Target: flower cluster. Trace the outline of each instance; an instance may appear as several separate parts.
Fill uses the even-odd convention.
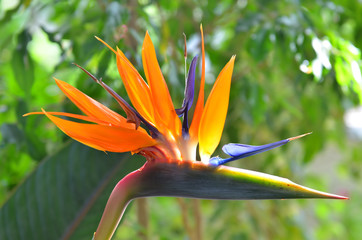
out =
[[[184,97],[181,108],[175,109],[167,86],[156,57],[156,53],[150,35],[146,33],[142,49],[143,66],[147,82],[142,77],[120,49],[114,49],[102,40],[98,39],[115,53],[119,73],[133,107],[105,83],[80,66],[76,65],[111,94],[125,112],[126,118],[111,110],[64,81],[55,79],[56,83],[66,96],[85,114],[83,115],[59,112],[35,112],[27,114],[44,114],[67,135],[84,144],[101,151],[137,153],[146,157],[147,161],[142,168],[128,175],[117,184],[109,199],[94,239],[109,239],[117,226],[125,208],[130,200],[138,197],[153,196],[174,196],[219,199],[253,199],[288,198],[345,198],[340,196],[320,192],[297,185],[286,179],[251,171],[221,166],[227,162],[257,154],[285,144],[306,134],[269,144],[258,146],[230,143],[221,148],[229,157],[224,159],[217,156],[211,157],[220,141],[228,109],[230,88],[235,56],[228,61],[218,76],[205,104],[204,101],[205,71],[205,56],[203,31],[201,26],[202,57],[200,86],[192,118],[191,125],[188,121],[195,94],[195,76],[198,56],[193,57],[186,79]],[[77,122],[63,119],[56,116],[62,116],[87,122]],[[201,161],[197,161],[197,145]]]

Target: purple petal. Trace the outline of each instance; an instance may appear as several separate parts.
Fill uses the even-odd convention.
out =
[[[189,70],[188,75],[185,86],[184,98],[183,103],[181,108],[175,110],[178,115],[180,115],[186,111],[188,112],[192,105],[194,96],[195,80],[195,73],[198,56],[195,56],[192,61]]]
[[[188,111],[184,111],[183,116],[184,120],[183,118],[182,129],[182,137],[183,135],[184,139],[187,139],[189,136],[189,131],[188,116]],[[186,104],[185,108],[189,107],[188,106],[188,104]]]
[[[175,109],[177,114],[180,115],[178,116],[183,115],[183,119],[182,130],[184,138],[188,137],[189,126],[188,121],[188,112],[192,105],[194,96],[195,76],[196,65],[198,57],[199,56],[195,56],[192,61],[189,70],[188,75],[185,86],[184,98],[182,107],[178,109]]]
[[[183,106],[189,106],[187,107],[187,111],[190,109],[193,101],[194,96],[195,80],[195,73],[198,56],[195,56],[192,61],[190,67],[188,74],[188,75],[185,88],[185,96],[183,104]]]
[[[181,108],[175,109],[176,113],[180,118],[185,111],[186,109],[186,106],[182,106]]]

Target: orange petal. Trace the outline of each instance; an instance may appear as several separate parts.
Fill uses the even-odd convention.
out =
[[[88,116],[99,120],[105,122],[118,126],[123,125],[127,124],[127,120],[123,117],[92,98],[88,96],[79,90],[67,83],[58,79],[54,78],[58,86],[69,99],[84,113]]]
[[[204,107],[204,95],[205,75],[205,57],[204,42],[204,38],[202,25],[200,25],[201,36],[202,52],[202,68],[200,86],[198,98],[194,113],[193,119],[190,127],[189,134],[190,132],[190,137],[193,142],[197,142],[198,138],[198,134],[200,122],[202,115]]]
[[[119,127],[108,126],[93,124],[79,123],[66,120],[53,116],[49,114],[44,111],[44,114],[66,134],[72,138],[84,144],[96,149],[104,151],[117,152],[136,151],[141,148],[151,146],[156,144],[156,141],[151,138],[148,134],[141,131],[127,128]]]
[[[102,43],[117,55],[117,52],[104,41],[98,37],[96,35],[95,37],[96,39]]]
[[[133,105],[140,114],[149,122],[155,125],[154,113],[154,109],[150,90],[148,86],[138,72],[132,65],[125,56],[121,50],[117,48],[117,64],[118,70],[123,82],[126,89],[128,95]]]
[[[234,65],[235,56],[233,56],[220,73],[215,83],[206,103],[201,120],[199,130],[199,149],[201,160],[204,162],[208,162],[210,156],[214,151],[219,143],[223,130],[228,108],[231,79]]]
[[[101,121],[98,119],[97,119],[90,117],[82,115],[74,114],[70,113],[58,112],[47,112],[47,114],[53,115],[57,115],[74,118],[90,122],[106,125],[109,125],[109,123]],[[43,112],[29,112],[31,113],[24,114],[23,117],[25,117],[31,115],[45,115],[45,113]]]
[[[109,122],[105,122],[98,119],[93,118],[88,116],[81,115],[69,113],[59,112],[47,112],[47,114],[51,115],[55,115],[68,117],[77,119],[90,122],[95,123],[102,125],[108,126],[112,126]],[[127,124],[123,124],[122,127],[131,129],[135,129],[134,124],[132,123],[125,123]],[[30,113],[25,114],[22,116],[36,115],[40,114],[41,115],[45,115],[45,113],[43,112],[32,112]],[[145,132],[146,132],[143,128],[142,130]],[[139,128],[141,128],[140,126]]]
[[[96,37],[96,39],[103,43],[107,47],[116,54],[117,58],[117,65],[119,73],[124,84],[128,95],[133,105],[136,109],[146,120],[154,125],[156,125],[154,117],[154,109],[150,89],[141,76],[131,63],[123,53],[120,49],[115,50],[100,38]]]
[[[167,129],[169,129],[174,136],[181,136],[181,122],[176,113],[165,81],[158,63],[154,47],[148,32],[147,32],[143,43],[142,52],[142,58],[144,69],[148,83],[150,88],[154,106],[156,111],[157,118],[156,119],[158,126],[161,126],[159,130],[162,131],[164,130],[163,124]]]

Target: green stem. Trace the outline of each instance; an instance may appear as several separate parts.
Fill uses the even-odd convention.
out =
[[[148,228],[149,225],[148,220],[148,212],[147,199],[145,198],[138,198],[140,199],[136,199],[137,207],[137,216],[139,225],[142,227],[138,234],[141,240],[147,240],[149,239]]]
[[[190,239],[192,240],[194,239],[193,235],[194,235],[189,223],[187,207],[187,204],[186,204],[184,199],[182,198],[177,198],[177,200],[179,204],[181,210],[181,214],[183,223],[183,225]]]
[[[119,182],[113,190],[109,198],[96,232],[93,238],[95,240],[106,240],[111,239],[121,219],[126,208],[130,202],[133,198],[136,191],[138,191],[139,181],[138,175],[141,171],[137,170],[128,175]]]
[[[203,239],[202,234],[202,220],[200,206],[200,200],[198,199],[192,199],[193,209],[195,221],[195,231],[196,239],[201,240]]]

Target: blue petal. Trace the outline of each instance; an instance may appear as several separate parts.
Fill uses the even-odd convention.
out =
[[[218,156],[210,158],[209,163],[211,165],[216,167],[223,164],[223,163],[225,159],[223,159]]]
[[[289,142],[291,140],[287,139],[286,139],[276,142],[259,146],[241,144],[231,143],[223,146],[222,150],[228,155],[238,159],[243,158],[263,152],[267,151],[274,148],[281,146]]]
[[[310,134],[312,133],[307,133],[294,137],[293,137],[276,142],[259,146],[250,145],[233,143],[227,144],[223,146],[222,150],[231,157],[229,158],[224,159],[219,157],[214,157],[209,160],[209,164],[214,166],[218,166],[228,162],[247,157],[260,153],[264,152],[283,145],[291,141],[305,136]]]
[[[214,166],[218,166],[224,164],[228,162],[247,157],[263,152],[267,151],[274,148],[281,146],[289,142],[290,140],[291,139],[286,139],[274,143],[258,146],[242,144],[231,143],[223,146],[222,150],[231,157],[229,158],[224,159],[219,157],[214,157],[209,160],[209,164],[213,165]]]

